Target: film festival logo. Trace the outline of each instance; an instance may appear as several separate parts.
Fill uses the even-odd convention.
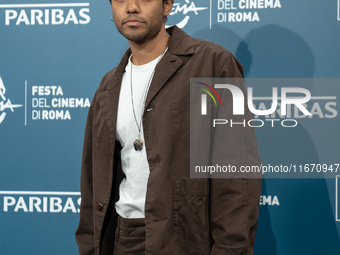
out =
[[[183,14],[184,18],[176,24],[178,27],[182,29],[183,28],[187,25],[192,14],[198,15],[199,14],[198,12],[209,8],[207,7],[196,7],[195,3],[194,1],[185,0],[180,1],[179,2],[178,4],[176,0],[173,5],[172,11],[170,14],[170,16],[176,15],[177,16],[181,13]],[[167,26],[166,25],[167,28],[171,26],[171,25]],[[184,1],[184,5],[183,3]]]
[[[5,93],[6,93],[6,89],[2,80],[0,76],[0,124],[3,122],[6,116],[6,114],[5,110],[10,110],[13,112],[14,112],[14,108],[22,107],[23,105],[16,104],[12,104],[9,98],[6,98]]]
[[[287,105],[295,105],[304,115],[308,116],[312,115],[306,108],[304,104],[311,100],[311,95],[310,91],[304,88],[294,87],[281,87],[281,99],[278,98],[278,87],[272,87],[272,98],[271,96],[272,103],[270,109],[255,109],[253,102],[254,99],[253,94],[253,88],[249,87],[247,92],[248,92],[247,102],[249,110],[255,115],[262,116],[273,114],[277,109],[279,100],[281,100],[281,115],[287,115]],[[245,103],[245,97],[242,90],[235,85],[229,84],[215,84],[214,88],[207,84],[200,82],[196,82],[210,89],[218,99],[222,107],[223,106],[221,98],[215,89],[227,89],[231,92],[233,101],[233,115],[244,115],[245,111],[244,107]],[[229,120],[225,119],[213,119],[213,128],[217,125],[225,125],[229,123],[231,128],[232,126],[239,125],[254,127],[261,127],[265,125],[265,121],[261,119],[254,119],[248,120],[244,119],[243,122],[233,122],[233,118]],[[208,94],[214,102],[215,106],[217,106],[217,102],[212,94],[209,90],[199,87],[195,87],[202,90],[207,93],[207,94],[201,94],[201,116],[207,115],[207,95]],[[296,127],[298,123],[295,119],[286,119],[280,122],[283,127]],[[295,93],[304,94],[304,97],[287,97],[288,93]],[[279,119],[266,119],[266,121],[270,121],[273,128],[275,121],[279,121]]]

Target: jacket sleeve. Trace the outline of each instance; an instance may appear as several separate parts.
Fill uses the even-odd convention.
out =
[[[253,254],[254,245],[258,219],[260,194],[262,181],[261,174],[256,174],[251,176],[247,175],[237,176],[237,178],[228,178],[222,176],[210,179],[210,219],[211,237],[213,242],[210,255],[249,255]],[[212,147],[213,151],[212,161],[223,162],[224,165],[236,166],[238,170],[242,166],[261,165],[254,128],[247,126],[247,122],[254,117],[246,105],[246,91],[243,80],[243,69],[241,64],[231,55],[226,61],[220,71],[219,77],[228,78],[238,78],[235,83],[243,92],[245,96],[244,105],[245,115],[233,115],[233,100],[232,95],[228,89],[224,89],[221,93],[223,107],[219,107],[216,113],[217,118],[228,119],[228,125],[218,125],[214,130]],[[246,128],[241,124],[230,126],[231,118],[234,122],[243,123],[245,120]]]
[[[80,186],[81,192],[80,219],[78,227],[75,234],[77,243],[79,247],[79,255],[95,255],[94,240],[93,213],[93,201],[92,178],[92,130],[93,110],[92,103],[89,109],[88,114],[85,130],[81,168],[81,182]]]

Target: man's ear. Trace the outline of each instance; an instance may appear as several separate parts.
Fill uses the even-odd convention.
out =
[[[173,0],[168,0],[164,1],[164,12],[163,16],[167,16],[171,13],[173,4]]]

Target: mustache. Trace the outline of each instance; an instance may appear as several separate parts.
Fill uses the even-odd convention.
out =
[[[146,20],[137,16],[133,14],[131,15],[130,15],[126,18],[122,20],[122,24],[124,24],[130,20],[138,20],[140,22],[146,23]]]

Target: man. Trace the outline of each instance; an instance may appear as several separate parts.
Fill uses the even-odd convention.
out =
[[[111,4],[114,22],[119,32],[128,39],[130,48],[123,57],[119,65],[104,76],[101,83],[94,96],[89,110],[85,133],[81,174],[81,193],[80,220],[76,235],[80,255],[144,254],[167,255],[206,255],[253,254],[253,250],[258,216],[261,179],[225,179],[190,178],[190,121],[189,92],[190,78],[210,77],[243,78],[243,70],[241,64],[225,49],[215,44],[190,37],[176,26],[165,30],[165,23],[174,3],[170,0],[112,0]],[[231,149],[237,156],[237,161],[260,164],[254,130],[248,128],[229,138],[227,142],[241,144]],[[248,108],[246,118],[251,118]],[[244,86],[240,88],[245,92]]]

